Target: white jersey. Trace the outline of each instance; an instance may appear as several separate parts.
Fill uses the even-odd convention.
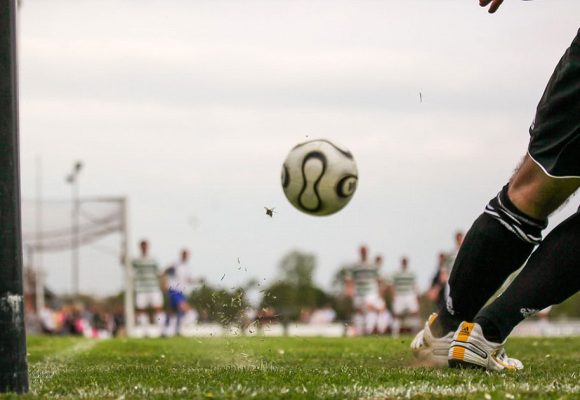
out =
[[[187,263],[179,261],[167,270],[166,274],[167,278],[167,282],[168,288],[174,290],[183,292],[184,294],[188,294],[192,288],[193,279]]]

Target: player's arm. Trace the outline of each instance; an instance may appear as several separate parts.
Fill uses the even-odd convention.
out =
[[[495,13],[499,7],[500,7],[503,2],[503,0],[479,0],[480,6],[483,7],[490,5],[488,11],[490,13]]]

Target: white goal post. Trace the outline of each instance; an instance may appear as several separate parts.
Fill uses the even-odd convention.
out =
[[[38,255],[48,252],[73,251],[77,247],[89,244],[111,234],[119,233],[121,237],[120,250],[120,260],[124,269],[124,312],[127,335],[131,336],[134,332],[135,317],[133,287],[133,278],[130,251],[130,245],[128,211],[128,199],[124,197],[87,197],[78,199],[78,215],[75,219],[70,217],[74,206],[73,202],[69,200],[37,200],[22,199],[22,231],[23,247],[32,254]],[[43,275],[39,263],[40,257],[34,257],[36,264],[34,270],[36,277],[36,310],[43,309],[44,290]]]

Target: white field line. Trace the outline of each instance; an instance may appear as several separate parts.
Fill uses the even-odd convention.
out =
[[[71,361],[82,353],[89,351],[99,342],[95,340],[84,340],[72,346],[48,356],[38,363],[31,365],[29,369],[32,393],[38,392],[50,381],[64,370]]]
[[[325,396],[355,395],[361,398],[372,399],[396,397],[394,398],[412,398],[420,395],[451,396],[462,397],[471,394],[481,393],[502,392],[509,396],[509,394],[520,395],[527,393],[554,393],[573,394],[580,393],[580,385],[536,384],[523,383],[490,384],[488,385],[480,383],[475,384],[471,383],[465,384],[441,385],[411,382],[407,385],[403,385],[388,387],[367,387],[354,385],[350,388],[328,385],[323,385],[316,391],[316,395],[324,397]]]
[[[434,396],[448,396],[461,398],[471,394],[488,394],[491,399],[497,397],[497,392],[504,394],[500,397],[509,399],[527,394],[540,393],[557,393],[572,395],[580,393],[580,385],[565,385],[513,383],[503,385],[469,384],[446,385],[424,384],[409,381],[409,385],[371,387],[355,384],[351,386],[323,385],[309,391],[304,385],[294,386],[290,385],[273,387],[257,386],[247,386],[240,384],[234,384],[222,387],[218,391],[210,392],[206,386],[198,384],[177,388],[163,387],[156,387],[140,384],[124,389],[122,393],[110,388],[99,386],[87,388],[71,388],[71,394],[78,398],[94,398],[136,396],[143,398],[156,395],[193,397],[204,396],[211,397],[216,396],[253,397],[257,395],[266,395],[274,397],[288,395],[309,395],[317,398],[336,397],[340,398],[347,396],[362,399],[380,399],[389,398],[406,399],[421,395]]]

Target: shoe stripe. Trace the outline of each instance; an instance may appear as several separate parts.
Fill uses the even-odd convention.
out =
[[[463,322],[460,326],[458,332],[457,338],[456,340],[460,341],[467,342],[470,336],[474,326],[474,323]]]
[[[459,347],[464,349],[478,356],[483,359],[487,359],[488,357],[487,353],[482,349],[476,345],[472,343],[457,342],[453,342],[456,344],[452,344],[453,348]]]
[[[438,315],[437,313],[432,313],[429,318],[428,321],[428,326],[432,326],[432,325],[435,321],[437,319]]]
[[[465,348],[463,347],[458,346],[454,346],[452,349],[451,359],[463,361],[464,359],[465,352]]]

